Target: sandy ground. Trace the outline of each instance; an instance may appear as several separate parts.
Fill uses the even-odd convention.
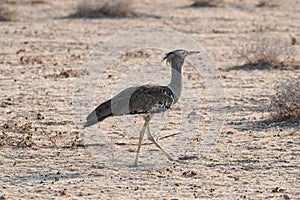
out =
[[[78,1],[59,1],[55,0],[42,3],[30,3],[30,1],[10,1],[9,8],[14,14],[16,21],[0,21],[0,77],[1,83],[0,150],[0,199],[194,199],[300,199],[300,138],[299,123],[290,124],[283,126],[265,123],[269,115],[267,109],[270,96],[274,93],[273,86],[278,80],[284,81],[300,76],[300,69],[274,69],[262,70],[237,67],[243,64],[234,54],[234,47],[237,42],[248,40],[254,35],[266,34],[279,37],[290,41],[292,37],[300,42],[300,2],[295,0],[281,1],[272,1],[276,6],[255,7],[259,1],[226,1],[222,6],[215,8],[190,8],[191,1],[138,1],[135,6],[139,15],[131,18],[97,18],[93,19],[68,17],[74,13]],[[73,112],[73,99],[77,83],[90,76],[92,72],[84,68],[88,56],[97,45],[112,35],[139,27],[166,27],[183,33],[192,38],[202,45],[215,61],[220,74],[218,80],[222,83],[225,96],[225,105],[222,112],[227,114],[223,118],[224,126],[218,133],[218,138],[209,154],[203,155],[201,151],[202,143],[212,122],[209,87],[201,74],[195,74],[191,65],[187,62],[184,69],[185,85],[181,100],[168,112],[163,115],[157,115],[151,122],[152,131],[162,145],[176,158],[181,158],[181,162],[169,162],[163,154],[145,139],[142,149],[138,167],[132,167],[137,147],[138,133],[144,119],[138,116],[109,118],[97,126],[84,130],[75,122]],[[123,87],[149,82],[163,84],[169,80],[169,67],[159,68],[165,51],[152,49],[143,50],[125,54],[105,69],[95,92],[87,95],[91,98],[90,106],[94,106],[110,97]],[[294,47],[294,58],[300,60],[300,48],[298,42]],[[153,69],[144,69],[150,64],[160,72],[154,74]],[[144,68],[129,67],[138,64]],[[162,38],[150,38],[158,41]],[[91,109],[87,106],[87,113]]]

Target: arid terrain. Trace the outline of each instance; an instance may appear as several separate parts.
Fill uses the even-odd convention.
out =
[[[300,120],[275,121],[270,114],[270,99],[275,93],[275,84],[300,79],[300,0],[279,1],[237,0],[214,1],[217,5],[205,6],[191,6],[194,1],[184,0],[153,0],[132,1],[132,7],[126,7],[125,13],[114,16],[105,9],[105,14],[89,16],[80,1],[66,0],[7,0],[0,3],[0,89],[0,199],[193,199],[300,199]],[[210,76],[196,71],[191,59],[204,59],[196,56],[187,59],[183,68],[184,86],[182,96],[178,103],[168,112],[154,116],[150,124],[151,130],[162,146],[179,161],[171,162],[152,144],[145,137],[137,167],[132,167],[137,149],[138,135],[144,119],[139,115],[110,118],[92,127],[83,130],[81,124],[92,108],[129,86],[149,83],[166,84],[170,78],[170,67],[161,61],[166,53],[175,49],[148,48],[134,49],[119,53],[111,65],[91,68],[87,63],[92,56],[107,52],[97,52],[97,48],[114,35],[118,35],[130,30],[146,27],[166,28],[181,33],[197,42],[210,56],[217,74]],[[287,43],[285,47],[278,46],[277,52],[286,52],[284,63],[274,66],[247,65],[247,59],[237,49],[248,43],[254,42],[263,36],[276,38]],[[213,99],[214,83],[221,83],[221,99]],[[162,37],[156,37],[146,34],[146,40],[163,44],[168,42]],[[94,69],[102,69],[98,79],[91,86]],[[215,133],[211,145],[206,142],[211,130]],[[104,50],[111,54],[120,50],[114,47]],[[177,49],[186,47],[178,41]],[[278,42],[270,45],[275,48]]]

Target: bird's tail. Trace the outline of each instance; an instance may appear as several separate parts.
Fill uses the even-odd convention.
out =
[[[111,100],[108,100],[100,105],[95,109],[87,116],[86,121],[83,125],[83,128],[85,128],[93,125],[104,120],[106,118],[110,116],[112,116],[111,105]]]

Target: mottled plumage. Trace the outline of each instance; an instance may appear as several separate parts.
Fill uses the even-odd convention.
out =
[[[93,125],[104,120],[106,118],[110,116],[116,116],[138,114],[150,114],[162,112],[166,111],[170,108],[174,101],[174,96],[172,92],[168,87],[164,86],[159,86],[143,85],[145,86],[127,88],[111,99],[101,104],[88,116],[84,127],[92,126]]]
[[[174,97],[173,93],[168,87],[164,86],[154,86],[147,85],[139,87],[138,87],[134,93],[132,95],[129,102],[130,114],[140,114],[144,113],[144,114],[148,113],[152,114],[153,113],[157,113],[165,111],[169,109],[173,103],[174,101]]]

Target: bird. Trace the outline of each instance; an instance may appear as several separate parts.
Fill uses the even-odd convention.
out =
[[[87,117],[86,121],[83,125],[83,128],[89,127],[99,122],[101,122],[105,119],[112,116],[133,115],[139,114],[143,116],[145,122],[139,134],[138,146],[133,166],[137,166],[138,162],[138,159],[144,135],[147,131],[147,137],[155,146],[159,148],[166,157],[171,161],[175,161],[171,155],[164,150],[153,136],[150,131],[149,123],[154,114],[164,112],[170,109],[180,98],[182,90],[182,67],[187,56],[199,53],[201,51],[188,51],[181,49],[177,49],[166,54],[162,61],[166,60],[166,64],[171,66],[171,80],[169,84],[165,86],[155,85],[146,85],[130,87],[122,91],[115,96],[96,107]]]

